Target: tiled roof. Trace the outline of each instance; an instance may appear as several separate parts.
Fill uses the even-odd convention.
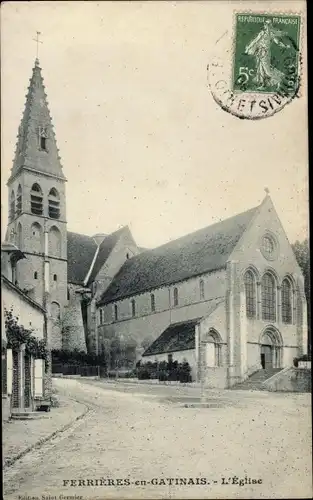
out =
[[[118,240],[122,232],[129,228],[122,228],[107,236],[103,239],[100,245],[98,254],[94,264],[90,275],[88,280],[88,284],[92,283],[96,277],[101,268],[106,261],[112,251]]]
[[[223,268],[226,264],[228,258],[237,243],[256,212],[256,207],[245,212],[192,233],[154,249],[141,253],[125,262],[121,269],[100,299],[99,304],[107,303],[184,280],[188,278]]]
[[[147,356],[176,351],[194,349],[195,347],[195,326],[200,322],[201,318],[198,318],[187,321],[173,324],[166,328],[163,332],[149,347],[143,354],[143,356]]]
[[[103,238],[96,256],[97,244],[94,237],[71,232],[68,232],[67,243],[68,270],[68,282],[76,284],[83,284],[92,265],[93,264],[87,285],[90,285],[94,280],[114,248],[122,232],[129,231],[128,227],[123,227],[111,234],[103,237]],[[95,255],[96,255],[95,261],[93,262]]]
[[[75,284],[83,284],[91,265],[97,248],[97,244],[92,237],[72,232],[67,232],[67,247],[68,269],[68,282]]]

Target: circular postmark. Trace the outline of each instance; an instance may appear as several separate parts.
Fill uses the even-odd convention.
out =
[[[270,117],[281,110],[295,98],[299,95],[300,79],[300,53],[299,49],[300,37],[301,19],[299,15],[270,14],[235,14],[234,33],[226,31],[216,43],[215,48],[211,61],[208,65],[208,83],[212,96],[222,109],[238,118],[254,120]]]

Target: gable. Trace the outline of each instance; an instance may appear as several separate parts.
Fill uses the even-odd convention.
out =
[[[146,251],[126,261],[121,269],[100,299],[99,304],[103,304],[171,284],[182,281],[201,274],[212,272],[225,267],[229,256],[244,232],[255,212],[256,207],[245,212],[170,242],[155,249]]]
[[[268,195],[260,206],[250,224],[231,254],[229,259],[239,262],[243,268],[249,265],[254,265],[261,273],[268,268],[272,268],[278,275],[282,277],[286,274],[292,274],[296,278],[302,279],[302,272],[296,260],[293,250],[280,220],[270,197]],[[265,257],[264,252],[262,254],[262,238],[267,235],[272,236],[275,243],[275,251],[272,258]]]

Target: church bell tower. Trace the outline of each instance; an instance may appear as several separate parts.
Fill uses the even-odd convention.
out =
[[[18,139],[11,174],[7,184],[9,192],[9,206],[8,239],[25,253],[26,259],[18,262],[15,276],[16,284],[31,297],[46,308],[52,324],[48,337],[51,348],[58,349],[62,347],[61,328],[63,309],[67,302],[67,234],[65,184],[66,180],[61,165],[50,115],[40,65],[37,57],[32,73],[28,90],[24,112],[18,132]]]

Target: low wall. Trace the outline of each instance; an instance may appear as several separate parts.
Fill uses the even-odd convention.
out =
[[[311,392],[311,370],[306,368],[299,368],[292,367],[282,370],[284,371],[279,372],[269,379],[263,383],[264,387],[269,391],[292,392]]]

